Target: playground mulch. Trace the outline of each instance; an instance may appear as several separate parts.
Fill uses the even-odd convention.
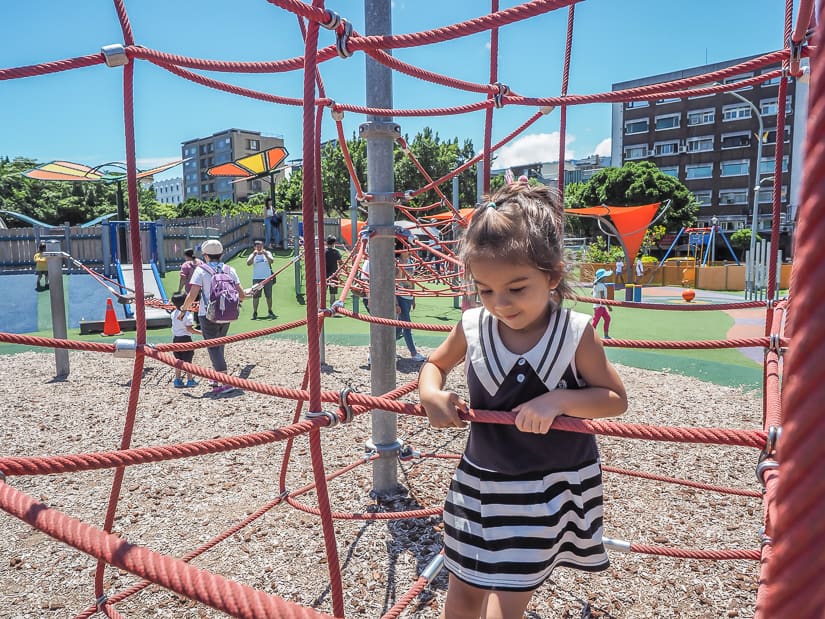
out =
[[[182,556],[280,494],[277,481],[285,445],[275,445],[127,468],[113,531],[130,541],[173,556]],[[53,380],[54,358],[50,351],[0,356],[2,418],[0,454],[40,456],[118,449],[131,379],[131,361],[91,353],[70,352],[71,373],[66,381]],[[611,552],[611,569],[594,575],[560,568],[533,598],[530,617],[580,617],[583,601],[590,602],[591,616],[630,619],[672,616],[686,618],[745,617],[754,615],[758,568],[756,561],[707,562]],[[754,549],[763,514],[760,500],[605,473],[605,535],[641,544],[704,549]],[[321,530],[318,518],[282,504],[195,561],[196,565],[302,605],[332,613]],[[335,525],[342,568],[347,617],[378,617],[402,596],[441,547],[441,518],[435,516],[406,521],[339,520]],[[293,420],[294,403],[249,392],[218,400],[206,395],[207,387],[173,389],[171,368],[149,360],[145,369],[132,446],[163,445],[250,433],[287,425]],[[0,543],[0,606],[21,617],[72,617],[93,603],[94,560],[5,515]],[[758,429],[761,421],[761,400],[758,394],[660,370],[617,366],[628,388],[630,409],[619,421],[659,425]],[[758,454],[754,449],[604,438],[599,439],[605,465],[758,491],[753,470]],[[329,483],[332,508],[341,511],[395,511],[442,505],[455,460],[423,459],[400,463],[399,479],[406,491],[386,503],[370,498],[371,469],[364,465]],[[103,471],[32,477],[9,477],[7,482],[46,504],[98,527],[103,520],[113,472]],[[229,346],[227,352],[230,373],[272,385],[300,387],[306,358],[305,344],[286,340],[261,340]],[[364,347],[328,345],[321,379],[324,390],[348,387],[369,394],[370,375]],[[116,607],[126,617],[218,617],[224,615],[152,586]],[[330,472],[360,459],[371,429],[368,415],[321,432],[326,470]],[[467,432],[431,429],[421,417],[400,417],[399,437],[417,451],[458,454],[462,450]],[[446,578],[442,573],[401,617],[437,618],[444,600]],[[306,437],[296,440],[286,484],[292,490],[313,481]],[[110,595],[127,588],[138,579],[117,569],[106,569],[105,589]],[[397,360],[398,383],[415,379],[420,365],[404,358]],[[463,393],[459,372],[452,373],[449,385]],[[204,350],[196,352],[195,363],[208,363]],[[314,506],[317,500],[311,493],[301,499]]]

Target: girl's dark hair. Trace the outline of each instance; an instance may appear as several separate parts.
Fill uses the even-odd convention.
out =
[[[175,307],[179,309],[181,308],[186,298],[187,294],[182,292],[180,293],[176,293],[172,295],[170,300]]]
[[[563,208],[557,192],[543,185],[531,186],[521,182],[507,184],[485,200],[474,212],[459,248],[459,256],[463,261],[468,274],[472,273],[472,261],[479,259],[506,260],[513,263],[526,264],[560,277],[556,291],[560,299],[571,294],[572,290],[564,278],[563,259]]]
[[[184,253],[184,256],[191,258],[195,257],[194,256],[194,249],[192,248],[186,248],[183,253]]]

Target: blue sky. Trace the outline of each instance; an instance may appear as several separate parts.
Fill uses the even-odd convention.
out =
[[[784,0],[585,0],[577,5],[569,93],[582,94],[611,90],[611,83],[781,49]],[[121,69],[99,65],[55,74],[0,82],[0,156],[27,156],[43,161],[62,158],[90,165],[125,160]],[[263,0],[125,0],[137,43],[157,50],[201,58],[231,60],[277,60],[302,55],[303,46],[296,18]],[[235,127],[284,137],[289,154],[299,159],[302,150],[301,109],[238,97],[193,84],[144,61],[137,61],[135,72],[137,156],[141,169],[180,157],[180,142]],[[21,2],[8,0],[0,3],[0,69],[92,54],[106,44],[123,42],[111,0]],[[560,90],[567,12],[566,8],[500,30],[499,79],[521,95],[554,97]],[[489,81],[489,33],[420,48],[394,50],[397,58],[431,70],[475,82]],[[486,0],[392,0],[394,33],[408,33],[456,23],[490,11]],[[572,107],[568,113],[567,157],[583,157],[596,152],[609,153],[610,104]],[[559,119],[557,111],[532,126],[521,140],[502,150],[494,167],[557,159]],[[394,107],[401,108],[443,107],[476,102],[482,97],[394,74]],[[348,59],[334,59],[320,65],[328,96],[340,102],[364,104],[364,54],[358,53]],[[428,124],[444,138],[471,139],[478,151],[483,143],[484,112],[460,116],[398,119],[403,133],[411,136]],[[217,79],[271,93],[301,98],[301,73],[270,75],[210,74]],[[495,112],[493,142],[507,135],[535,111],[533,107],[509,106]],[[363,2],[329,0],[326,5],[351,21],[357,31],[364,33]],[[348,138],[365,119],[348,112],[344,118]],[[334,122],[325,119],[322,140],[335,137]],[[321,46],[333,43],[332,34],[321,30]],[[501,0],[501,9],[519,4]],[[179,167],[160,176],[180,175]]]

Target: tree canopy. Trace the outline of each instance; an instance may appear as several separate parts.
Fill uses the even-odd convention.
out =
[[[635,206],[671,200],[671,205],[661,223],[670,231],[677,231],[683,227],[689,227],[695,224],[698,211],[698,204],[692,193],[676,178],[663,173],[651,161],[626,162],[621,168],[610,167],[599,170],[586,182],[576,187],[566,189],[565,206],[571,208],[601,205],[622,206]]]

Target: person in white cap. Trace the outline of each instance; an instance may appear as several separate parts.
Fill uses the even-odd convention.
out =
[[[206,266],[200,265],[195,269],[190,280],[191,286],[186,298],[181,307],[181,315],[190,309],[199,293],[203,290],[199,306],[198,313],[202,334],[204,340],[219,338],[227,335],[230,322],[216,322],[207,318],[207,308],[213,274],[218,271],[230,275],[236,284],[240,300],[244,299],[246,295],[241,285],[239,277],[233,268],[221,262],[224,250],[220,241],[216,239],[209,239],[200,246]],[[224,352],[224,345],[207,348],[214,371],[226,372],[227,368]],[[213,383],[213,395],[220,395],[234,390],[233,386]]]

